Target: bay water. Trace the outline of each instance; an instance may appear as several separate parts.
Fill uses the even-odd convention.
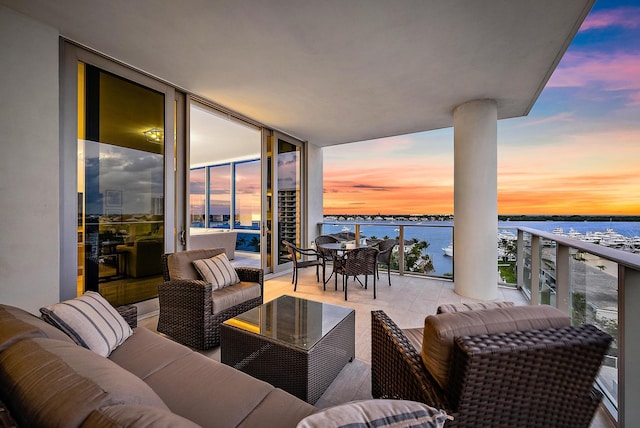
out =
[[[360,238],[394,238],[398,236],[400,225],[404,226],[404,240],[415,239],[428,242],[430,246],[423,252],[430,255],[435,269],[430,275],[439,276],[447,276],[453,273],[453,258],[445,255],[443,249],[453,242],[453,222],[447,221],[396,221],[386,220],[373,223],[364,221],[352,221],[346,220],[337,222],[324,222],[323,229],[323,234],[332,234],[349,231],[355,233],[355,223],[360,224]],[[610,229],[628,238],[640,236],[640,222],[623,222],[609,221],[605,222],[587,221],[498,221],[498,228],[500,232],[507,232],[516,233],[515,227],[527,227],[551,233],[559,227],[567,234],[572,229],[582,234],[590,232],[604,232]]]

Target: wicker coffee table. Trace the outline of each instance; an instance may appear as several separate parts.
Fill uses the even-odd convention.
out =
[[[349,308],[287,296],[282,296],[224,322],[221,326],[221,358],[222,362],[282,389],[310,403],[314,404],[332,382],[347,362],[352,361],[355,355],[355,311]]]

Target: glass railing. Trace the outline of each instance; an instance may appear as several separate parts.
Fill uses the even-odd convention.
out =
[[[338,222],[326,222],[319,224],[319,235],[334,235],[342,240],[370,244],[385,239],[398,239],[398,244],[393,250],[391,262],[391,270],[400,274],[413,274],[441,278],[453,279],[453,260],[452,253],[447,254],[445,250],[453,243],[453,223],[440,221],[432,222],[404,221],[371,222],[361,221],[340,221]]]
[[[590,323],[609,333],[614,340],[605,358],[597,380],[597,385],[604,395],[603,403],[611,415],[622,424],[640,421],[640,408],[632,404],[625,406],[625,403],[640,402],[640,376],[628,376],[638,371],[625,370],[625,361],[630,361],[633,368],[640,359],[640,329],[636,328],[640,322],[640,254],[626,251],[526,227],[498,229],[498,267],[500,271],[500,285],[518,287],[535,304],[549,304],[570,315],[573,325]],[[368,221],[348,221],[325,222],[318,224],[318,234],[331,234],[343,240],[371,243],[385,238],[398,238],[399,245],[395,248],[391,269],[401,275],[410,274],[453,279],[453,252],[446,254],[453,239],[453,223],[445,221],[426,222],[404,221],[366,222]],[[625,330],[625,319],[631,328]]]
[[[640,382],[635,376],[629,376],[630,371],[624,369],[624,361],[628,361],[635,366],[640,357],[640,347],[637,343],[640,338],[633,327],[639,318],[635,314],[640,303],[640,254],[621,250],[528,228],[518,228],[518,261],[518,285],[533,303],[552,305],[570,315],[573,325],[592,324],[613,336],[613,342],[605,357],[596,383],[604,396],[603,403],[614,418],[619,421],[619,409],[623,409],[629,418],[626,423],[640,416],[635,406],[624,406],[621,400],[629,403],[639,398],[638,393]],[[630,320],[631,328],[625,330],[625,319]]]

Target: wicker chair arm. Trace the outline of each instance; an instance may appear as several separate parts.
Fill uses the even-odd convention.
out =
[[[261,296],[264,296],[264,274],[263,269],[259,268],[247,267],[234,267],[241,281],[251,282],[255,282],[260,284]]]
[[[118,313],[122,316],[132,329],[137,327],[137,306],[132,304],[128,305],[119,306],[115,308]]]
[[[450,412],[450,407],[443,391],[437,383],[424,367],[420,354],[401,330],[388,316],[383,310],[371,311],[372,319],[372,362],[371,366],[372,388],[372,394],[374,398],[383,398],[404,399],[422,402],[434,407]]]
[[[308,249],[296,248],[295,251],[300,254],[304,256],[309,256],[314,257],[321,258],[322,256],[319,251],[309,248]]]
[[[234,267],[241,281],[251,282],[255,282],[263,284],[264,278],[263,270],[259,268],[245,267]]]
[[[206,307],[210,310],[203,312],[205,317],[211,314],[212,296],[211,298],[212,289],[212,285],[201,280],[173,280],[171,281],[166,281],[158,286],[158,295],[161,302],[175,309],[191,310],[195,310],[199,311]]]

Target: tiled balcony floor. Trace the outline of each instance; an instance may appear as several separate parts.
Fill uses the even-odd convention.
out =
[[[392,287],[388,286],[386,273],[381,273],[377,288],[377,299],[373,299],[371,277],[368,290],[363,289],[359,284],[351,279],[348,284],[348,301],[344,301],[340,278],[338,282],[338,291],[335,291],[333,277],[327,285],[327,291],[323,291],[322,283],[316,283],[314,268],[301,269],[297,290],[294,294],[290,273],[285,275],[270,279],[265,282],[265,302],[286,294],[302,298],[350,307],[356,310],[356,359],[351,363],[347,364],[315,405],[322,408],[354,400],[371,398],[370,372],[371,352],[370,315],[371,310],[383,309],[401,328],[421,327],[427,314],[434,314],[438,305],[446,303],[462,303],[475,301],[455,294],[453,282],[449,281],[419,277],[391,275]],[[528,303],[519,291],[506,288],[498,288],[498,300],[514,301],[518,306]],[[591,427],[614,427],[602,413],[598,412]],[[155,330],[157,323],[157,315],[139,321],[141,325]],[[202,353],[214,359],[220,361],[219,347]]]

